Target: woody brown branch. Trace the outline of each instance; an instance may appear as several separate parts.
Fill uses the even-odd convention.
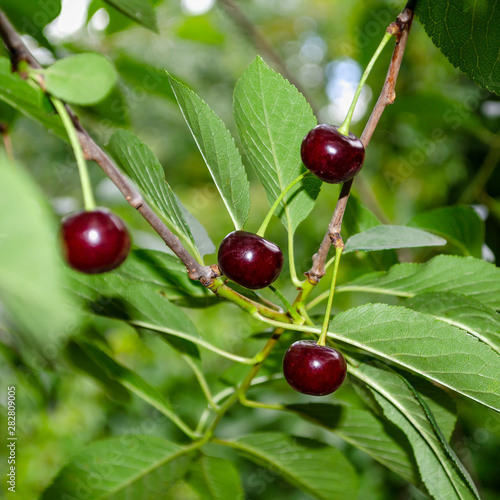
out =
[[[184,264],[191,279],[200,281],[205,284],[210,283],[213,278],[218,275],[212,266],[203,266],[189,253],[179,240],[143,199],[140,193],[121,172],[108,155],[99,147],[80,123],[77,117],[68,105],[64,105],[73,123],[86,160],[94,160],[117,187],[131,206],[138,211]],[[32,68],[40,70],[41,66],[29,50],[5,14],[0,9],[0,35],[10,54],[13,71],[17,71],[21,62],[24,61]]]

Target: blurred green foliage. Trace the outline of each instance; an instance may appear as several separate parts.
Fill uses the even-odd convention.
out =
[[[189,85],[213,108],[237,137],[231,109],[233,86],[259,51],[219,5],[196,17],[177,0],[155,1],[159,34],[148,31],[100,0],[91,1],[84,26],[71,35],[60,39],[48,30],[39,30],[28,40],[43,64],[68,54],[94,51],[106,55],[115,65],[119,74],[118,86],[100,105],[76,110],[83,123],[101,145],[105,145],[116,127],[128,127],[151,147],[165,169],[165,177],[183,203],[204,224],[216,246],[232,227],[212,180],[178,108],[163,69]],[[495,169],[500,158],[500,98],[476,86],[449,63],[415,21],[397,86],[397,100],[384,114],[370,144],[361,182],[353,184],[357,197],[395,224],[404,224],[422,212],[453,204],[478,205],[486,225],[487,258],[500,259],[500,170]],[[36,498],[64,462],[92,440],[127,433],[147,433],[182,442],[183,434],[138,398],[117,388],[104,376],[88,376],[88,362],[71,343],[64,357],[40,361],[40,366],[27,367],[8,328],[0,327],[1,353],[0,375],[4,385],[17,385],[20,459],[18,476],[19,498]],[[339,111],[336,99],[368,61],[388,25],[404,6],[393,0],[248,0],[239,2],[248,16],[264,33],[308,95],[322,122],[333,122]],[[139,333],[117,320],[88,318],[87,334],[103,338],[118,361],[139,373],[164,394],[185,421],[194,426],[205,402],[188,366],[163,342],[144,331]],[[50,198],[58,216],[82,205],[77,168],[68,145],[42,127],[1,104],[0,122],[8,124],[15,155]],[[253,431],[280,430],[321,439],[342,447],[361,475],[361,500],[420,498],[416,492],[394,474],[329,433],[287,414],[235,407],[220,431],[225,438]],[[451,442],[478,484],[485,499],[498,499],[500,484],[497,470],[500,441],[500,417],[460,399],[461,413]],[[218,304],[205,311],[185,310],[206,339],[223,348],[251,357],[263,343],[258,336],[262,326],[228,304]],[[307,270],[327,227],[340,188],[329,184],[322,189],[314,211],[295,233],[298,274]],[[164,249],[162,242],[127,204],[95,164],[90,166],[98,204],[108,206],[128,222],[136,247]],[[248,498],[300,500],[307,497],[275,477],[260,477],[259,467],[230,455],[242,467]],[[386,269],[395,259],[395,253],[386,251],[374,256],[357,252],[344,257],[338,283],[349,281],[371,269]],[[382,86],[391,54],[387,47],[370,77],[363,116],[358,116],[353,131],[359,135]],[[282,380],[251,391],[252,397],[263,401],[297,403],[308,399],[289,391]],[[204,351],[203,367],[210,383],[224,370],[228,385],[245,369]],[[250,168],[252,204],[247,230],[256,230],[267,211],[266,195]],[[335,311],[362,303],[370,296],[339,294],[335,304]],[[278,219],[272,221],[268,236],[286,247],[286,234]],[[181,483],[164,498],[196,499],[196,492]],[[284,348],[295,336],[289,333],[269,362],[280,363]],[[352,387],[346,386],[332,399],[355,400]],[[356,231],[356,214],[347,214],[347,231]],[[417,261],[430,257],[427,250],[410,253]],[[216,257],[208,255],[206,263],[213,263]],[[63,11],[72,3],[63,1]],[[292,297],[292,287],[284,292]]]

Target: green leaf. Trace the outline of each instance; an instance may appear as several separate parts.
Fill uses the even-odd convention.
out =
[[[378,219],[361,201],[355,194],[350,194],[349,201],[346,207],[342,224],[342,229],[347,231],[350,236],[364,232],[374,227],[381,225],[381,223]]]
[[[387,418],[400,428],[406,435],[413,448],[422,479],[432,497],[441,500],[462,500],[479,498],[477,491],[469,475],[455,454],[442,435],[429,408],[409,383],[402,377],[393,371],[380,365],[374,366],[362,364],[352,371],[352,375],[358,378],[366,385]]]
[[[125,130],[118,130],[112,136],[109,142],[109,147],[117,161],[129,176],[138,186],[151,203],[163,217],[170,228],[180,236],[184,243],[197,253],[196,244],[190,229],[173,191],[165,179],[165,174],[163,168],[151,150],[137,136]]]
[[[366,453],[374,459],[403,477],[408,481],[413,483],[417,482],[418,473],[410,445],[404,434],[399,431],[394,425],[376,416],[372,412],[344,405],[337,405],[326,403],[289,404],[285,407],[306,419],[331,431],[347,442]]]
[[[235,441],[225,442],[225,444],[235,449],[243,455],[258,464],[269,468],[272,472],[315,498],[327,500],[345,500],[345,498],[356,498],[358,487],[358,480],[354,469],[341,452],[337,449],[320,442],[309,439],[290,436],[277,433],[258,433],[241,438]]]
[[[215,246],[204,226],[193,216],[174,193],[175,197],[183,215],[189,227],[199,253],[203,256],[215,253]]]
[[[17,329],[29,336],[27,343],[37,352],[44,354],[46,348],[52,354],[62,347],[77,326],[80,318],[72,309],[72,297],[64,289],[63,275],[56,235],[57,229],[45,199],[37,186],[25,172],[21,166],[10,162],[0,152],[0,210],[3,215],[0,219],[0,302]]]
[[[363,232],[354,235],[349,238],[346,243],[344,253],[347,253],[360,250],[365,251],[373,251],[389,249],[446,245],[446,240],[440,237],[436,236],[424,231],[403,226],[389,225],[378,225]]]
[[[104,389],[106,395],[120,402],[125,404],[130,402],[130,393],[121,384],[110,378],[108,374],[74,341],[70,341],[65,348],[65,353],[67,358],[74,367],[82,371],[99,382]]]
[[[190,431],[174,412],[166,399],[158,390],[153,387],[137,374],[131,370],[118,363],[109,355],[99,348],[87,342],[80,341],[79,345],[84,352],[112,379],[116,381],[131,391],[158,410],[182,430],[189,435]]]
[[[283,190],[304,171],[300,156],[300,146],[304,137],[317,123],[310,106],[296,88],[266,65],[259,56],[245,72],[236,86],[234,97],[234,112],[237,126],[245,154],[258,176],[266,191],[269,204],[273,204]],[[312,209],[321,187],[321,181],[314,176],[307,176],[304,180],[291,189],[276,212],[289,232],[293,233],[301,222],[305,219]]]
[[[27,81],[22,79],[17,73],[12,73],[10,61],[5,58],[0,58],[0,99],[30,118],[42,124],[46,129],[67,141],[68,137],[60,118],[55,112],[48,98],[38,85],[31,84]]]
[[[183,339],[182,345],[176,342],[175,346],[192,357],[200,357],[195,344],[200,342],[199,332],[183,311],[168,301],[162,293],[161,288],[150,282],[141,282],[113,273],[107,273],[103,275],[86,275],[72,271],[68,271],[70,288],[81,300],[85,309],[92,313],[125,321],[136,327],[153,330],[167,335],[169,342]]]
[[[471,297],[495,309],[500,309],[500,270],[494,265],[475,258],[440,255],[423,264],[411,263],[396,264],[387,272],[370,273],[338,287],[337,291],[361,291],[408,297],[427,292],[450,292]]]
[[[405,369],[409,370],[500,412],[500,356],[488,346],[462,330],[430,316],[401,307],[390,306],[383,304],[368,304],[339,314],[331,321],[329,329],[331,337],[361,349]]]
[[[405,307],[431,315],[450,324],[467,331],[485,343],[500,354],[500,315],[493,309],[470,297],[443,292],[441,293],[428,293],[418,295],[402,303]]]
[[[460,253],[466,256],[470,255],[481,259],[484,237],[484,223],[472,207],[465,206],[455,206],[453,207],[443,207],[416,215],[407,224],[408,226],[420,228],[434,233],[446,239],[450,243],[457,248]]]
[[[415,10],[417,15],[427,33],[436,45],[450,61],[453,65],[462,71],[478,85],[500,94],[500,63],[498,57],[498,40],[500,36],[500,3],[495,0],[417,0]]]
[[[217,297],[199,282],[189,279],[185,267],[177,258],[160,251],[137,249],[133,249],[126,260],[114,273],[126,279],[144,282],[156,287],[157,293],[164,296],[170,301],[185,307],[205,307],[218,301]]]
[[[121,54],[114,59],[114,63],[121,78],[132,84],[136,90],[141,90],[148,93],[149,95],[153,94],[169,100],[175,102],[175,98],[166,74],[164,70],[161,70],[131,58],[128,54]]]
[[[224,43],[225,37],[223,33],[217,29],[212,20],[208,15],[199,15],[197,16],[186,16],[183,20],[182,24],[177,28],[177,36],[183,39],[192,40],[206,44],[216,45],[220,45]]]
[[[156,12],[148,0],[104,0],[104,1],[141,25],[157,33],[159,32],[157,23]]]
[[[15,0],[2,0],[1,4],[1,8],[15,27],[21,33],[26,34],[36,39],[42,45],[49,49],[54,50],[44,34],[44,28],[60,15],[61,11],[61,0],[42,1],[38,0],[25,0],[21,1]]]
[[[380,226],[381,222],[377,218],[360,200],[355,194],[350,195],[344,216],[342,226],[342,231],[349,237],[368,230],[376,226]],[[395,250],[384,250],[386,251],[372,252],[366,254],[370,261],[374,264],[375,268],[384,270],[399,262]]]
[[[153,436],[128,434],[106,440],[94,442],[90,446],[74,457],[72,461],[61,469],[51,485],[42,493],[41,500],[81,498],[83,494],[86,500],[100,500],[104,499],[117,500],[125,498],[161,498],[170,487],[183,477],[189,464],[189,459],[186,455],[190,449]]]
[[[246,173],[239,152],[231,135],[220,118],[215,113],[204,101],[191,90],[175,79],[169,76],[169,80],[180,108],[216,185],[227,209],[232,219],[236,229],[242,229],[249,216],[250,204],[250,188]]]
[[[230,461],[220,458],[203,455],[191,465],[186,481],[189,484],[200,494],[201,498],[211,500],[236,500],[244,498],[244,493],[242,488],[238,470]]]
[[[431,411],[437,424],[441,431],[446,441],[450,442],[457,420],[457,406],[455,400],[455,395],[427,380],[407,373],[403,376],[413,387],[424,401]]]
[[[108,59],[98,53],[84,53],[67,57],[56,62],[46,69],[38,70],[45,78],[44,83],[48,92],[58,98],[70,103],[86,106],[100,102],[110,93],[116,82],[117,75],[115,69]]]

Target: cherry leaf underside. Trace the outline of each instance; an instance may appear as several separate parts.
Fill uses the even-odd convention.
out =
[[[500,412],[500,357],[496,351],[467,332],[431,316],[401,307],[382,304],[367,304],[338,314],[330,323],[329,334],[332,338],[349,344],[388,362],[422,376],[429,380],[442,385],[488,407]]]
[[[43,493],[40,500],[50,500],[68,498],[82,498],[82,494],[86,500],[119,500],[125,498],[161,498],[169,488],[185,475],[189,464],[188,454],[189,449],[153,436],[128,434],[122,436],[95,442],[74,457],[72,461],[61,469],[51,485]]]
[[[240,154],[230,133],[222,121],[208,105],[191,90],[170,76],[169,80],[183,115],[210,172],[218,190],[232,219],[236,229],[242,229],[249,215],[250,205],[250,187]]]

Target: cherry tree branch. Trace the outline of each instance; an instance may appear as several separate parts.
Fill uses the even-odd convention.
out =
[[[129,204],[139,212],[159,235],[170,249],[175,253],[185,266],[191,279],[198,280],[206,284],[210,283],[218,274],[211,266],[203,266],[189,253],[179,240],[143,199],[140,193],[121,172],[111,159],[96,143],[80,123],[77,117],[68,105],[64,105],[73,123],[86,160],[92,160],[96,162],[122,193]],[[0,35],[11,56],[12,67],[15,72],[22,61],[26,62],[29,66],[39,70],[41,66],[31,53],[5,14],[0,9]]]
[[[395,87],[407,42],[409,33],[413,19],[414,13],[409,4],[400,14],[395,22],[390,24],[386,31],[393,33],[397,38],[393,54],[384,85],[376,104],[360,138],[366,149],[370,141],[386,106],[393,103],[396,96]],[[343,184],[328,230],[317,252],[313,257],[313,264],[311,269],[305,273],[309,281],[315,285],[325,274],[325,264],[329,250],[332,244],[336,247],[343,247],[344,245],[341,235],[341,227],[343,218],[353,182],[353,179]]]

